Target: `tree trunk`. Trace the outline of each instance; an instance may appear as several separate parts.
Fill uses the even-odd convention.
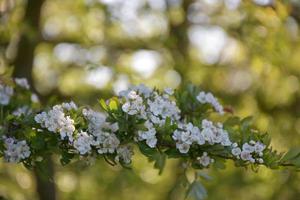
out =
[[[33,82],[32,73],[34,58],[34,52],[36,47],[40,41],[40,33],[39,29],[40,17],[42,6],[45,0],[28,0],[27,3],[24,17],[20,32],[20,38],[16,55],[14,62],[14,66],[13,77],[24,77],[28,79],[32,86],[34,86]],[[53,163],[50,157],[47,161],[46,169],[42,170],[47,171],[48,177],[46,180],[37,170],[34,171],[36,182],[37,187],[36,188],[37,193],[40,200],[56,200],[56,192],[55,185],[53,181],[54,173]]]
[[[40,40],[40,36],[39,27],[41,10],[44,0],[28,0],[25,11],[25,15],[23,21],[21,25],[20,36],[16,57],[14,61],[14,68],[13,77],[24,77],[28,78],[29,82],[32,83],[33,82],[32,77],[32,72],[34,57],[34,52],[36,47]]]

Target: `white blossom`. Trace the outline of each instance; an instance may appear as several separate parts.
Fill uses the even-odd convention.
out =
[[[93,137],[94,138],[91,144],[91,145],[96,147],[98,153],[101,154],[110,153],[114,153],[117,149],[120,144],[120,142],[116,135],[114,133],[118,131],[119,129],[118,123],[112,123],[106,122],[106,115],[103,113],[94,111],[91,109],[83,109],[82,113],[83,113],[84,117],[88,120],[88,133],[90,133]]]
[[[106,119],[106,117],[104,113],[94,111],[91,109],[83,109],[82,112],[84,116],[88,121],[88,131],[92,134],[96,131],[100,129],[104,126]]]
[[[238,158],[240,158],[240,155],[242,151],[241,150],[239,147],[236,147],[232,149],[231,152],[232,154]]]
[[[262,153],[263,151],[266,147],[266,145],[260,142],[256,142],[254,145],[254,151],[257,153]]]
[[[97,148],[97,152],[100,154],[109,153],[114,153],[119,145],[120,143],[119,139],[117,138],[115,134],[106,132],[99,132],[99,133],[97,136],[96,143],[95,143]]]
[[[206,93],[202,91],[201,91],[196,98],[199,102],[203,104],[206,103],[207,103],[206,100]]]
[[[121,97],[123,97],[127,98],[128,94],[132,91],[136,91],[139,94],[146,98],[148,98],[152,92],[152,89],[149,88],[143,84],[141,84],[137,86],[133,86],[128,89],[129,90],[124,90],[118,93],[120,94],[117,94]]]
[[[245,161],[249,161],[253,163],[255,162],[255,160],[252,156],[251,152],[246,151],[242,151],[240,155],[241,159]]]
[[[8,105],[10,101],[10,99],[13,94],[13,88],[9,86],[7,86],[0,84],[0,105]]]
[[[27,79],[25,78],[16,78],[14,79],[16,83],[16,84],[23,88],[27,89],[28,91],[30,88],[30,86]]]
[[[155,147],[157,143],[156,132],[155,128],[154,128],[152,123],[150,121],[146,121],[144,125],[146,125],[144,126],[148,129],[147,131],[143,131],[139,130],[138,133],[138,141],[142,141],[145,140],[147,145],[152,148],[154,148]]]
[[[261,164],[265,162],[264,161],[262,158],[258,158],[257,161],[257,162]]]
[[[117,156],[115,157],[115,161],[119,162],[122,161],[126,164],[127,164],[131,163],[132,155],[133,157],[133,152],[132,147],[127,145],[124,145],[117,148]]]
[[[185,144],[185,146],[189,145],[189,146],[195,143],[199,145],[202,145],[206,143],[206,142],[211,145],[218,144],[220,144],[224,146],[230,146],[232,143],[229,138],[227,131],[223,129],[223,127],[221,123],[219,123],[215,126],[212,122],[205,119],[202,122],[202,129],[200,129],[196,126],[195,126],[191,123],[186,124],[184,123],[179,123],[178,125],[178,129],[174,131],[172,137],[178,144],[177,146],[181,148],[182,145]]]
[[[219,103],[219,102],[212,94],[208,92],[209,93],[206,93],[202,91],[203,92],[201,92],[197,95],[196,99],[202,104],[208,103],[212,105],[216,111],[220,114],[224,114],[223,106]]]
[[[15,163],[20,162],[20,161],[29,157],[31,153],[29,146],[28,146],[26,141],[24,140],[19,141],[11,137],[5,137],[4,135],[4,145],[6,150],[4,152],[4,159],[8,162]]]
[[[59,132],[61,136],[62,141],[64,138],[68,137],[69,141],[73,142],[73,132],[75,131],[74,120],[72,119],[68,116],[67,116],[60,122],[61,124],[61,128],[60,126]]]
[[[176,142],[176,146],[178,150],[182,153],[187,153],[190,147],[193,143],[197,143],[199,145],[203,145],[205,142],[205,140],[198,127],[194,126],[192,123],[184,124],[180,123],[178,126],[179,129],[175,130],[172,136],[172,137]]]
[[[259,163],[263,163],[264,162],[262,158],[260,157],[263,157],[263,151],[266,147],[267,146],[259,141],[250,140],[249,142],[245,142],[244,145],[243,143],[241,148],[239,148],[237,143],[234,143],[230,146],[232,147],[231,152],[237,159],[241,159],[245,161],[250,161],[251,163],[255,163],[255,162]]]
[[[12,112],[13,115],[19,117],[23,115],[26,116],[31,114],[32,113],[32,109],[31,109],[27,106],[23,106],[18,108]]]
[[[31,101],[34,103],[39,103],[39,99],[37,95],[33,93],[31,96]]]
[[[180,116],[180,111],[178,107],[176,105],[175,101],[170,100],[168,97],[161,96],[159,95],[155,92],[154,94],[153,92],[153,99],[149,99],[147,100],[147,104],[149,108],[147,111],[148,111],[149,115],[154,115],[154,116],[159,118],[159,119],[164,121],[165,119],[169,117],[172,121],[176,121],[179,120]]]
[[[68,137],[69,141],[72,142],[73,140],[73,134],[75,130],[74,122],[75,121],[69,117],[71,116],[65,116],[64,110],[63,109],[61,105],[56,105],[48,112],[43,112],[35,116],[35,121],[41,125],[41,127],[46,128],[51,132],[58,133],[60,134],[62,140]]]
[[[218,144],[218,143],[224,146],[230,146],[231,144],[231,140],[230,142],[229,136],[227,131],[223,129],[223,127],[221,123],[217,123],[217,126],[214,125],[211,121],[204,119],[202,122],[202,128],[201,133],[206,141],[210,144],[212,145],[214,144]]]
[[[127,96],[129,99],[134,100],[138,98],[139,98],[139,96],[136,91],[133,91],[133,90],[129,92]]]
[[[124,98],[126,100],[122,106],[122,110],[126,113],[130,115],[136,115],[142,119],[149,120],[153,123],[161,126],[165,124],[165,120],[169,117],[173,122],[178,120],[180,117],[180,111],[175,102],[170,99],[170,95],[174,92],[170,89],[166,89],[165,93],[161,95],[158,92],[150,90],[150,89],[142,85],[134,87],[131,87],[131,89],[120,92],[119,96]]]
[[[243,151],[246,151],[251,153],[254,152],[255,149],[254,146],[251,145],[247,143],[244,143],[242,147]]]
[[[68,103],[62,103],[62,107],[67,110],[69,111],[72,110],[77,110],[78,108],[76,104],[72,101]]]
[[[190,145],[186,143],[180,142],[180,141],[176,143],[176,147],[179,151],[180,153],[184,153],[182,154],[188,153],[189,149],[190,149]]]
[[[140,86],[132,87],[128,90],[123,91],[119,93],[119,96],[126,100],[122,105],[122,110],[129,115],[134,115],[141,119],[146,120],[145,124],[146,130],[139,130],[135,139],[138,141],[145,141],[149,147],[153,148],[157,145],[156,131],[155,126],[157,125],[161,127],[165,124],[167,118],[171,119],[171,123],[177,122],[180,118],[180,110],[176,105],[175,101],[171,100],[170,96],[174,92],[170,89],[166,89],[164,93],[161,95],[157,92],[151,90],[143,85],[138,85]]]
[[[202,156],[197,158],[197,159],[202,166],[206,167],[210,165],[210,164],[214,162],[214,159],[212,159],[208,156],[207,152],[204,152]]]
[[[73,144],[75,149],[82,155],[83,155],[90,152],[92,149],[91,145],[93,142],[93,137],[86,132],[81,131],[78,135],[76,139],[74,140],[74,144]]]
[[[174,90],[171,88],[165,88],[164,91],[167,95],[173,95],[174,94]]]
[[[145,105],[143,103],[143,98],[138,95],[137,95],[132,98],[133,96],[128,97],[129,99],[126,103],[122,105],[122,110],[126,113],[130,115],[134,115],[142,113],[145,109]]]

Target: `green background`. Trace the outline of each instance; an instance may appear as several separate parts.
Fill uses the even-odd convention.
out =
[[[299,43],[300,1],[255,0],[251,1],[233,0],[83,0],[0,0],[0,74],[14,69],[14,76],[27,76],[44,103],[51,96],[55,96],[59,101],[72,99],[80,104],[96,105],[99,98],[108,98],[129,85],[142,83],[160,88],[167,87],[175,88],[184,83],[191,82],[207,91],[213,91],[226,107],[234,109],[234,114],[244,117],[253,114],[256,127],[264,132],[268,132],[273,139],[271,144],[281,152],[292,146],[300,146],[300,47]],[[57,199],[68,200],[110,199],[147,200],[182,199],[184,194],[181,190],[173,190],[180,171],[176,160],[169,160],[163,174],[159,176],[148,161],[136,151],[134,158],[132,171],[110,166],[100,160],[88,167],[83,160],[65,167],[61,167],[57,158],[53,158],[54,175],[52,181],[56,188]],[[208,191],[208,199],[219,200],[233,200],[237,199],[250,200],[285,199],[295,200],[300,198],[300,184],[299,173],[282,170],[272,171],[263,167],[256,174],[249,169],[236,169],[231,161],[226,163],[227,168],[220,171],[206,170],[213,180],[203,182]],[[35,174],[18,165],[8,164],[0,162],[0,197],[16,200],[35,200],[40,195],[36,190]]]

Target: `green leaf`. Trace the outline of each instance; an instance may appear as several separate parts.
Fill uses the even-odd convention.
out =
[[[60,161],[62,165],[66,165],[71,162],[71,161],[74,156],[74,154],[72,154],[67,151],[62,151],[62,155],[61,156]]]
[[[293,148],[292,148],[285,154],[281,160],[281,162],[283,162],[294,159],[300,155],[300,148],[295,147]]]
[[[154,160],[155,160],[155,155],[157,152],[158,151],[154,148],[150,148],[149,146],[142,142],[138,143],[139,148],[142,154],[143,154],[149,158],[149,159]]]
[[[201,183],[202,182],[197,181],[194,181],[190,186],[187,192],[186,198],[191,198],[195,200],[202,200],[206,198],[207,196],[207,192],[205,188]]]
[[[241,124],[240,123],[240,118],[238,117],[229,117],[224,123],[224,127],[231,127],[237,125]]]
[[[32,148],[39,151],[40,150],[44,149],[46,144],[43,137],[37,135],[37,136],[32,138],[31,143],[31,148]]]
[[[161,175],[165,166],[166,160],[166,155],[162,153],[157,153],[155,156],[155,161],[154,168],[159,170],[159,175]]]
[[[242,118],[241,125],[241,129],[244,131],[248,129],[252,125],[253,121],[253,117],[252,116],[248,116],[250,117],[247,117],[243,119]]]
[[[297,158],[291,161],[291,163],[295,165],[296,167],[300,167],[300,157],[297,157]]]
[[[167,117],[165,123],[165,127],[170,127],[171,125],[171,118],[169,117]]]
[[[218,159],[214,161],[216,162],[212,163],[214,164],[212,165],[218,169],[225,169],[226,167],[225,162],[226,161],[222,159]]]
[[[143,143],[139,143],[138,145],[140,150],[144,155],[148,157],[149,161],[152,162],[154,161],[154,168],[159,170],[159,175],[163,172],[164,166],[165,168],[166,158],[167,156],[163,153],[158,152],[155,148],[151,148],[147,145]]]
[[[197,176],[201,178],[205,178],[204,179],[209,181],[212,180],[212,177],[210,176],[206,173],[202,171],[198,171],[200,172],[197,172]]]
[[[99,101],[100,105],[103,110],[107,111],[108,109],[107,105],[104,99],[100,99]]]
[[[118,108],[118,103],[119,103],[117,98],[115,97],[111,98],[109,101],[109,105],[108,106],[110,110],[117,110]]]
[[[164,152],[168,157],[169,158],[178,158],[182,156],[182,154],[178,152],[178,150],[174,148],[171,148],[169,149]]]

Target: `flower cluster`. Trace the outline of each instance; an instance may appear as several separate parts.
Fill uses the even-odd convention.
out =
[[[170,99],[170,95],[174,92],[166,89],[162,95],[160,95],[156,92],[153,93],[153,97],[148,99],[147,100],[147,104],[148,108],[147,113],[148,119],[150,119],[152,123],[157,124],[162,127],[165,123],[165,119],[170,118],[172,122],[177,122],[180,118],[180,111],[175,102],[176,101],[174,101]]]
[[[143,98],[136,93],[135,91],[132,91],[128,93],[127,98],[127,102],[123,104],[122,109],[122,110],[130,115],[133,115],[140,114],[141,116],[145,116],[145,107],[143,103]]]
[[[18,140],[13,137],[4,137],[0,144],[0,154],[9,162],[23,162],[27,164],[27,158],[38,151],[43,155],[43,143],[50,147],[56,147],[68,153],[62,154],[62,161],[69,160],[68,154],[75,154],[86,157],[102,156],[110,163],[119,162],[126,165],[131,163],[133,152],[133,144],[137,144],[142,153],[155,163],[156,167],[160,168],[160,163],[168,157],[181,157],[197,169],[208,167],[216,160],[230,158],[243,165],[256,164],[262,164],[266,166],[272,166],[280,163],[280,156],[275,153],[262,142],[267,139],[258,132],[246,131],[240,127],[245,127],[245,121],[234,117],[234,124],[233,128],[228,122],[224,128],[222,123],[215,123],[210,120],[206,104],[210,104],[218,113],[223,114],[223,107],[211,93],[200,92],[196,87],[175,91],[167,89],[161,92],[156,89],[150,89],[143,85],[135,86],[119,93],[119,99],[114,98],[106,104],[104,100],[99,101],[104,111],[100,112],[86,107],[78,107],[73,101],[53,106],[50,110],[36,114],[35,107],[20,103],[18,96],[11,98],[14,92],[12,87],[0,85],[0,106],[10,104],[14,106],[3,106],[4,116],[0,124],[0,136],[8,132],[11,136],[16,132]],[[37,132],[30,136],[29,144],[23,139],[18,127]],[[15,86],[26,89],[30,89],[26,79],[15,79]],[[38,102],[35,95],[31,100],[28,91],[19,90],[24,93],[29,102]],[[245,143],[240,143],[245,138],[256,138]],[[31,117],[25,117],[35,113],[34,121],[31,121]],[[195,106],[195,98],[201,103]],[[48,141],[59,143],[47,145]],[[44,131],[57,134],[43,134]],[[189,116],[189,111],[196,112],[194,113]]]
[[[224,146],[229,146],[233,143],[230,140],[229,136],[227,131],[223,129],[223,127],[222,123],[217,123],[216,126],[212,123],[214,122],[204,119],[202,122],[202,129],[201,133],[204,137],[207,142],[211,145],[218,144],[220,144]]]
[[[176,141],[176,148],[182,153],[188,153],[190,147],[193,143],[197,143],[198,145],[202,145],[205,143],[205,139],[201,133],[199,128],[195,126],[192,123],[184,124],[183,123],[178,125],[178,129],[174,131],[172,138]]]
[[[20,162],[20,161],[29,157],[31,153],[29,146],[28,146],[26,141],[24,140],[19,141],[11,137],[7,137],[5,136],[3,137],[4,143],[4,145],[6,149],[4,152],[4,159],[8,162],[15,163]]]
[[[217,112],[222,115],[224,114],[223,106],[222,106],[216,98],[216,97],[213,96],[210,92],[206,93],[202,91],[202,92],[199,93],[196,98],[197,98],[198,101],[203,104],[207,103],[212,105]]]
[[[249,161],[252,163],[258,162],[259,163],[263,163],[264,161],[262,157],[263,157],[263,151],[265,150],[266,146],[266,145],[258,141],[256,142],[252,140],[248,143],[244,143],[242,146],[242,149],[238,147],[238,145],[237,143],[233,143],[232,146],[232,153],[237,159],[241,159],[245,161]]]
[[[61,137],[62,141],[63,140],[67,137],[70,142],[73,142],[73,134],[75,130],[74,121],[70,116],[66,116],[64,112],[64,107],[61,105],[56,105],[48,112],[43,112],[35,116],[35,121],[39,124],[40,124],[42,128],[47,128],[49,132],[59,133]]]
[[[151,123],[161,126],[164,124],[166,119],[169,118],[173,121],[179,120],[180,116],[180,110],[176,105],[175,101],[171,100],[170,96],[174,92],[170,89],[166,89],[163,94],[160,94],[156,91],[150,89],[143,85],[138,85],[140,86],[133,87],[128,90],[122,91],[119,94],[120,97],[125,97],[126,101],[122,106],[123,111],[130,115],[137,115],[139,118],[151,121]]]
[[[82,155],[89,153],[92,149],[91,145],[93,142],[93,137],[86,132],[81,131],[77,136],[78,137],[74,140],[74,144],[73,145],[76,150]]]
[[[171,100],[170,96],[174,93],[172,89],[166,89],[161,95],[156,91],[150,89],[143,85],[138,85],[140,86],[133,87],[128,90],[122,91],[118,95],[126,100],[122,106],[122,110],[129,115],[135,115],[139,118],[145,120],[145,126],[148,130],[139,130],[138,133],[137,140],[141,141],[145,140],[147,145],[152,148],[156,147],[157,142],[155,125],[160,127],[165,124],[167,118],[169,118],[172,123],[178,122],[180,118],[180,111],[176,104],[174,100]]]
[[[63,103],[61,104],[62,108],[66,109],[67,111],[76,110],[78,109],[77,105],[72,101],[68,103]]]
[[[10,101],[10,99],[14,92],[12,87],[8,86],[7,86],[0,84],[0,105],[8,105]]]
[[[222,123],[218,123],[216,127],[212,122],[205,119],[202,122],[202,128],[201,130],[197,127],[192,124],[193,123],[183,124],[179,124],[178,129],[174,131],[172,138],[176,141],[176,148],[182,153],[188,153],[190,147],[193,143],[197,143],[198,145],[202,145],[206,143],[206,142],[211,145],[218,144],[220,144],[224,146],[230,146],[232,143],[229,138],[228,132],[227,131],[223,129]]]
[[[109,153],[114,153],[119,145],[120,143],[119,139],[116,137],[115,132],[117,132],[119,128],[117,123],[113,123],[113,124],[106,122],[106,117],[104,113],[94,111],[90,109],[83,109],[83,114],[88,121],[88,133],[93,136],[94,139],[91,141],[90,145],[94,146],[97,148],[97,152],[100,154]]]
[[[144,124],[144,126],[148,129],[145,131],[140,130],[139,129],[138,134],[137,140],[140,141],[141,141],[145,140],[147,145],[152,148],[154,148],[156,146],[157,142],[156,134],[156,130],[153,125],[150,121],[146,121]]]
[[[115,133],[119,130],[118,123],[111,123],[107,122],[105,113],[95,111],[91,109],[83,109],[81,113],[87,122],[87,129],[79,131],[75,130],[74,121],[70,116],[66,116],[66,113],[71,110],[76,110],[78,109],[75,103],[71,102],[69,103],[63,103],[59,105],[54,106],[49,112],[43,112],[35,116],[35,121],[40,124],[42,128],[47,128],[50,132],[60,133],[62,140],[68,138],[70,145],[81,155],[86,155],[92,153],[92,149],[96,149],[98,154],[111,154],[116,153],[116,160],[121,161],[127,164],[131,162],[132,151],[129,147],[125,146],[120,146],[120,141]]]

